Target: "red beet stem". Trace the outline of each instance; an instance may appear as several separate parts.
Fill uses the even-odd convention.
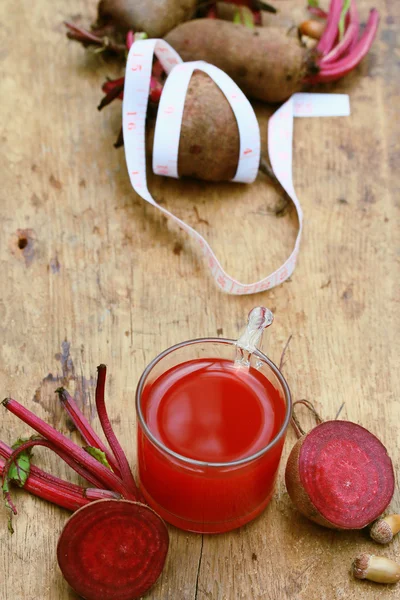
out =
[[[141,497],[140,493],[133,477],[127,458],[113,430],[106,410],[105,399],[106,365],[102,364],[97,367],[98,372],[98,376],[96,388],[96,406],[100,422],[108,442],[115,456],[121,472],[122,480],[127,488],[131,493],[133,499],[137,499]]]
[[[260,10],[253,10],[253,15],[254,25],[262,26],[262,15]]]
[[[3,400],[3,405],[11,412],[61,450],[65,452],[69,455],[78,463],[82,465],[96,477],[101,483],[100,487],[104,487],[120,493],[124,497],[131,498],[132,496],[120,478],[68,438],[43,421],[26,408],[16,401],[10,398]]]
[[[88,500],[93,501],[104,499],[122,499],[121,495],[116,492],[109,490],[94,488],[83,488],[84,495]]]
[[[306,433],[302,427],[298,419],[295,411],[295,407],[300,404],[305,406],[313,415],[317,424],[324,423],[321,417],[315,408],[312,402],[311,402],[306,399],[302,399],[294,402],[292,407],[292,411],[291,424],[296,434],[297,438],[301,438]]]
[[[327,54],[321,59],[320,64],[321,66],[334,62],[341,57],[358,42],[359,22],[358,13],[355,0],[352,0],[349,13],[348,25],[342,40]]]
[[[114,147],[117,148],[122,147],[124,144],[123,135],[123,131],[122,127],[121,127],[116,140],[114,144]]]
[[[134,35],[133,31],[128,31],[126,35],[126,45],[128,50],[130,50],[131,47],[134,42]]]
[[[109,91],[107,92],[105,97],[103,97],[100,103],[97,107],[99,111],[109,104],[115,99],[119,97],[122,99],[122,95],[124,88],[124,78],[121,83],[116,83],[111,89],[109,85],[108,87]],[[103,87],[103,89],[106,85],[112,82],[107,82]]]
[[[124,77],[113,80],[107,80],[102,86],[102,91],[106,93],[107,94],[117,86],[119,86],[124,83]]]
[[[65,452],[56,447],[53,443],[45,439],[32,439],[23,443],[15,449],[7,460],[6,465],[11,465],[19,455],[22,452],[36,446],[40,446],[48,448],[57,454],[67,464],[81,476],[91,483],[96,487],[101,487],[101,482],[85,468],[74,460]]]
[[[331,64],[326,65],[321,65],[321,69],[317,76],[311,78],[311,82],[325,82],[334,81],[342,77],[355,68],[366,55],[370,49],[375,38],[379,23],[379,14],[376,9],[372,9],[370,12],[369,18],[363,34],[361,38],[350,54],[344,58]]]
[[[158,103],[160,99],[163,88],[163,86],[155,77],[151,77],[150,90],[149,100],[152,102]]]
[[[351,0],[351,4],[349,13],[348,14],[349,21],[350,23],[350,19],[352,23],[357,24],[358,30],[359,30],[360,23],[357,6],[356,4],[356,0]],[[354,48],[358,41],[358,35],[352,39],[349,49],[350,51]]]
[[[102,38],[94,32],[85,29],[73,23],[65,21],[64,24],[68,29],[67,36],[68,38],[82,43],[85,47],[90,46],[96,46],[105,50],[109,50],[117,54],[125,54],[126,48],[123,44],[119,44],[110,39],[106,34]],[[100,29],[97,33],[103,33]]]
[[[57,505],[60,498],[66,501],[58,505],[69,508],[71,500],[77,501],[79,506],[85,505],[83,489],[73,484],[59,486],[48,480],[45,473],[35,473],[31,466],[29,476],[23,487],[39,496]],[[45,446],[54,450],[54,447],[46,440],[30,440],[19,445],[15,451],[10,448],[6,462],[3,463],[4,468],[2,473],[3,481],[7,478],[9,470],[12,464],[18,457],[24,451],[35,446]],[[9,503],[12,507],[15,514],[17,513],[15,507],[8,496]]]
[[[25,490],[34,495],[68,510],[74,511],[89,503],[91,501],[85,497],[84,489],[74,485],[75,490],[69,489],[61,489],[39,476],[32,473],[32,466],[31,468],[31,473],[24,485]],[[0,459],[0,477],[4,477],[5,466],[6,464],[4,460]]]
[[[31,464],[30,469],[30,474],[36,478],[45,482],[51,486],[59,490],[64,490],[74,492],[78,489],[82,489],[80,487],[70,482],[66,481],[51,474],[41,469],[35,465]],[[0,442],[0,455],[7,459],[12,455],[13,449],[8,446],[1,441]]]
[[[321,67],[326,64],[333,63],[339,58],[345,54],[352,44],[353,40],[357,40],[359,28],[357,24],[351,23],[348,27],[340,43],[335,46],[327,55],[321,59],[320,63]]]
[[[117,98],[121,100],[123,99],[124,82],[124,78],[111,81],[107,81],[103,84],[102,89],[106,95],[102,99],[97,108],[101,110],[112,102]],[[163,88],[163,84],[158,80],[156,76],[152,75],[150,83],[150,91],[149,98],[151,102],[158,103],[160,99]]]
[[[230,0],[230,3],[235,5],[239,7],[245,6],[250,9],[253,13],[256,12],[266,11],[274,14],[277,13],[277,9],[269,3],[264,2],[260,0]]]
[[[84,488],[75,484],[61,480],[52,476],[31,464],[30,470],[30,474],[23,487],[23,489],[34,495],[68,510],[74,511],[89,503],[88,502],[106,498],[117,499],[121,496],[113,491],[94,488]],[[6,461],[0,459],[0,477],[3,477],[6,464]]]
[[[343,2],[343,0],[331,0],[328,14],[327,23],[326,27],[319,41],[317,46],[317,50],[323,55],[328,54],[333,47],[338,34],[338,28]]]
[[[307,5],[309,6],[307,8],[310,13],[320,18],[325,19],[328,17],[328,13],[324,10],[319,7]]]
[[[120,477],[120,473],[119,468],[113,456],[93,429],[91,425],[82,412],[75,401],[68,392],[68,391],[61,387],[56,390],[63,407],[67,413],[88,446],[95,447],[101,450],[105,455],[114,472]]]
[[[86,506],[73,514],[67,522],[60,536],[57,548],[57,557],[60,568],[65,578],[78,595],[88,600],[134,600],[142,597],[157,580],[164,566],[169,544],[168,532],[162,519],[148,507],[137,502],[102,500]]]
[[[103,39],[95,35],[91,32],[71,22],[65,21],[64,24],[68,30],[67,36],[71,39],[73,39],[78,41],[85,42],[88,44],[92,43],[93,44],[103,46]]]
[[[10,455],[11,455],[13,451],[10,447],[0,440],[0,456],[2,456],[4,458],[8,459]]]

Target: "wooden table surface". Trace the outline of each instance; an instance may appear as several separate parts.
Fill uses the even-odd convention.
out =
[[[215,285],[197,251],[188,238],[135,195],[128,180],[123,151],[112,148],[120,123],[120,104],[97,113],[101,82],[122,72],[120,67],[65,40],[62,20],[78,14],[88,23],[95,12],[95,0],[46,1],[9,0],[1,5],[2,122],[1,143],[3,162],[0,213],[0,311],[1,333],[0,361],[2,397],[11,395],[67,434],[66,422],[53,392],[61,384],[68,387],[98,430],[94,406],[95,367],[103,361],[109,368],[107,393],[112,422],[132,464],[135,460],[135,387],[145,365],[164,348],[186,339],[205,336],[236,337],[251,306],[264,304],[275,312],[275,322],[263,348],[277,363],[289,334],[293,335],[284,369],[294,398],[310,398],[325,418],[333,418],[344,401],[341,417],[362,424],[381,438],[393,459],[397,474],[400,465],[399,406],[399,177],[398,53],[395,0],[376,0],[381,16],[380,32],[371,53],[356,72],[329,90],[351,94],[351,118],[298,119],[295,124],[294,181],[305,211],[305,230],[298,265],[291,280],[270,292],[244,297],[225,296]],[[365,532],[334,532],[310,523],[293,509],[283,482],[283,466],[296,437],[289,430],[278,485],[271,504],[260,518],[239,530],[215,537],[189,534],[170,527],[171,546],[166,567],[156,587],[145,597],[154,600],[310,600],[400,598],[400,588],[355,581],[349,573],[353,556],[364,550],[398,558],[399,541],[378,549]],[[283,200],[261,175],[252,186],[169,180],[150,175],[150,187],[158,199],[206,236],[229,272],[241,280],[256,280],[276,268],[290,252],[298,227],[293,209],[280,211]],[[64,600],[77,598],[60,575],[55,556],[57,539],[69,513],[22,492],[14,493],[19,512],[13,537],[8,534],[6,510],[0,510],[0,599],[5,600]],[[0,439],[10,443],[29,430],[4,410],[0,423]],[[56,474],[75,480],[69,469],[43,449],[35,451],[37,463]],[[266,148],[266,124],[272,109],[260,104],[255,106]],[[372,0],[359,0],[360,12],[365,21]],[[312,418],[299,410],[304,427],[312,427]],[[390,509],[400,510],[397,490]]]

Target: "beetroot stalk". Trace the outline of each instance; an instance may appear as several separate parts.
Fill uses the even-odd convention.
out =
[[[98,106],[99,111],[109,104],[115,99],[119,97],[121,100],[123,96],[124,84],[124,78],[112,82],[114,84],[113,87],[108,86],[108,90]],[[112,83],[110,82],[106,82],[103,87],[104,92],[107,88],[106,85]]]
[[[342,40],[327,54],[321,59],[320,64],[321,66],[334,62],[341,57],[346,54],[347,51],[352,49],[358,41],[359,23],[357,7],[356,8],[355,0],[352,0],[349,15],[349,20],[348,25]]]
[[[119,476],[120,476],[119,468],[113,456],[93,429],[91,425],[79,408],[75,401],[68,392],[68,391],[61,387],[56,390],[63,407],[66,411],[87,445],[93,447],[100,449],[105,455],[113,471]]]
[[[344,58],[331,64],[326,65],[322,65],[319,74],[309,80],[312,82],[328,82],[337,80],[345,75],[355,68],[358,64],[367,54],[372,44],[376,34],[379,23],[379,15],[377,9],[372,9],[365,29],[361,38],[357,43],[353,50]]]
[[[81,488],[70,482],[66,481],[51,474],[41,469],[35,465],[31,464],[30,469],[30,475],[36,477],[34,478],[42,481],[54,488],[61,490],[71,491],[74,492],[77,488]],[[7,459],[13,454],[13,449],[8,446],[1,441],[0,442],[0,454],[3,458]]]
[[[305,432],[300,423],[295,412],[295,406],[299,404],[304,405],[313,415],[318,425],[324,422],[312,403],[306,399],[302,399],[294,402],[292,407],[292,411],[291,424],[293,428],[298,439],[305,435]]]
[[[320,63],[321,67],[326,64],[332,63],[345,54],[353,43],[353,41],[358,39],[358,33],[359,29],[357,24],[351,22],[344,35],[342,40],[327,54],[321,59]]]
[[[70,39],[80,42],[86,47],[91,46],[95,46],[100,50],[108,50],[116,54],[124,55],[126,51],[126,46],[118,43],[112,40],[107,36],[100,37],[93,32],[87,30],[73,23],[65,21],[64,24],[68,29],[67,36]]]
[[[118,135],[113,147],[117,148],[122,147],[124,144],[123,134],[123,130],[122,127],[121,127]]]
[[[85,497],[83,488],[76,486],[76,490],[68,489],[70,490],[62,489],[48,482],[47,480],[32,474],[30,474],[23,487],[30,493],[34,495],[68,510],[74,511],[87,504],[91,501]],[[4,460],[0,458],[0,477],[4,477],[6,464]]]
[[[120,494],[111,490],[108,490],[96,488],[82,488],[84,495],[88,500],[93,501],[104,499],[122,499]]]
[[[113,80],[108,79],[102,86],[102,91],[107,94],[117,86],[119,86],[124,83],[124,77]],[[122,87],[120,98],[121,100],[123,97],[123,89]]]
[[[360,21],[356,4],[356,0],[351,0],[351,6],[350,11],[348,16],[350,21],[357,24],[357,27],[359,31]],[[349,47],[349,51],[351,51],[356,45],[358,41],[358,34],[357,36],[353,38],[351,43]]]
[[[101,481],[91,473],[85,467],[74,460],[65,452],[56,447],[53,443],[43,438],[38,438],[29,440],[23,443],[16,448],[8,459],[6,465],[9,466],[14,462],[20,453],[36,446],[40,446],[48,448],[54,452],[65,462],[82,477],[84,478],[96,487],[101,487],[102,485]]]
[[[108,442],[117,460],[121,473],[122,479],[127,488],[137,500],[141,495],[133,477],[127,458],[112,428],[107,412],[105,404],[106,365],[102,364],[98,366],[98,376],[96,388],[96,406],[100,422]]]
[[[31,470],[28,478],[23,487],[28,492],[40,498],[67,510],[74,511],[86,505],[91,501],[107,498],[112,499],[118,499],[120,495],[110,490],[106,490],[93,488],[86,488],[61,480],[56,483],[49,481],[45,472],[31,465]],[[6,462],[0,458],[0,477],[3,478],[5,470]],[[60,485],[60,482],[65,485]]]
[[[52,442],[57,448],[67,453],[78,463],[82,465],[96,477],[102,483],[102,487],[108,488],[120,493],[126,498],[135,499],[137,498],[130,492],[120,478],[77,445],[68,438],[43,421],[26,408],[16,401],[10,398],[3,400],[3,405],[10,411],[48,440]]]
[[[218,18],[217,14],[216,3],[212,3],[214,4],[208,9],[206,16],[206,18],[212,19],[216,19]]]
[[[315,6],[312,6],[308,5],[307,10],[313,15],[323,19],[327,19],[328,15],[328,13],[324,10],[319,7]]]
[[[131,30],[127,32],[126,37],[126,45],[128,52],[135,40],[135,37],[133,31],[131,31]]]
[[[112,102],[117,98],[121,100],[123,99],[124,85],[124,78],[118,78],[118,79],[105,82],[102,86],[102,90],[106,95],[102,99],[97,107],[99,111]],[[155,68],[153,66],[153,74],[150,81],[150,92],[149,96],[150,102],[158,103],[160,99],[163,87],[162,83],[154,75]]]
[[[338,34],[338,27],[342,8],[343,2],[342,0],[331,0],[331,2],[328,14],[327,23],[326,27],[317,46],[317,50],[323,55],[327,54],[333,47]]]

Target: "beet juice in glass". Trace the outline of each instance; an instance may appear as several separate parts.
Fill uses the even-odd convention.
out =
[[[209,338],[187,341],[167,349],[153,360],[145,370],[139,382],[136,397],[138,420],[138,474],[142,491],[149,505],[168,522],[185,530],[202,533],[221,533],[241,526],[259,515],[271,499],[291,411],[291,399],[287,383],[276,366],[257,349],[263,330],[272,323],[273,315],[267,308],[259,307],[251,311],[247,328],[239,340]]]

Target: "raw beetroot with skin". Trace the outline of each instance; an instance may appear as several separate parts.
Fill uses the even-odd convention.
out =
[[[194,71],[190,80],[185,100],[178,153],[178,172],[180,177],[190,177],[208,181],[230,181],[234,176],[237,169],[240,144],[237,122],[231,107],[224,94],[211,78],[205,73],[201,71]],[[146,151],[150,158],[152,154],[157,106],[151,103],[151,110],[146,122]],[[271,168],[262,156],[259,169],[282,191]],[[123,146],[123,137],[121,129],[115,147]],[[100,105],[100,109],[110,103],[108,94]],[[215,147],[218,143],[219,160],[215,161]],[[115,98],[121,93],[118,87]],[[114,86],[106,88],[114,92]],[[106,82],[112,85],[113,82]]]
[[[178,155],[178,172],[181,177],[186,176],[211,181],[221,181],[233,179],[237,168],[239,152],[239,132],[235,116],[225,96],[212,79],[206,74],[200,71],[195,71],[191,77],[185,101]],[[146,146],[148,153],[152,152],[155,121],[151,119],[147,126],[147,139]],[[218,160],[215,160],[215,146],[218,142]]]
[[[221,20],[200,19],[178,26],[163,38],[175,49],[184,61],[203,60],[220,68],[236,82],[246,95],[273,103],[284,100],[300,88],[304,77],[310,72],[308,61],[312,61],[310,53],[303,48],[297,39],[287,36],[285,32],[275,28],[260,28],[250,29],[242,25]]]
[[[230,105],[222,91],[209,76],[201,71],[194,71],[190,80],[185,100],[179,144],[178,155],[178,172],[180,177],[191,177],[208,181],[228,181],[233,179],[237,169],[240,144],[237,122]],[[151,158],[153,146],[155,123],[157,107],[153,104],[146,122],[146,152]],[[260,164],[260,171],[269,177],[273,184],[280,188],[274,175],[266,160],[262,156]],[[123,144],[122,130],[115,145],[117,147]],[[215,144],[218,144],[218,153],[219,159],[215,161]]]
[[[196,7],[196,0],[100,0],[98,7],[98,19],[95,28],[113,25],[116,31],[125,34],[130,30],[137,31],[143,31],[147,33],[149,37],[161,37],[180,23],[192,17]]]
[[[224,94],[211,78],[206,73],[199,71],[194,71],[190,80],[184,106],[178,153],[178,172],[180,177],[191,177],[207,181],[227,181],[233,178],[237,169],[240,144],[237,122],[231,107]],[[151,157],[153,145],[156,113],[157,107],[152,104],[152,116],[147,118],[146,127],[146,151]],[[274,185],[278,185],[275,176],[263,157],[260,163],[260,170],[270,178]],[[123,145],[122,131],[115,146]],[[218,161],[215,160],[215,147],[218,143]]]
[[[299,511],[313,521],[326,527],[338,529],[361,529],[373,521],[383,513],[392,499],[395,484],[392,461],[382,443],[366,429],[352,422],[335,420],[321,423],[299,439],[292,450],[287,463],[285,475],[286,486],[290,497]]]
[[[78,41],[85,46],[99,46],[118,54],[124,55],[124,47],[123,43],[126,35],[129,31],[144,32],[150,37],[161,37],[180,23],[192,17],[196,8],[196,0],[99,0],[97,20],[89,30],[81,27],[73,22],[64,22],[68,30],[67,35],[70,39]]]

